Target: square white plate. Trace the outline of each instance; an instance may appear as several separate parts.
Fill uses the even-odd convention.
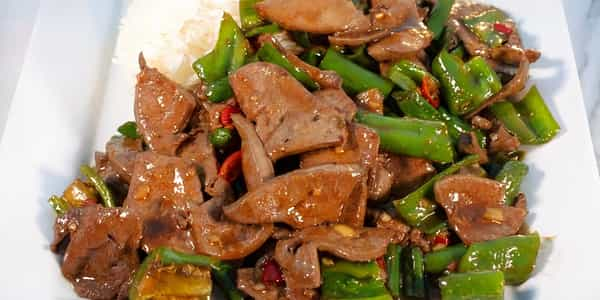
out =
[[[52,236],[53,214],[46,202],[49,195],[59,193],[78,173],[79,164],[89,162],[94,150],[99,149],[123,121],[132,119],[133,80],[111,61],[118,32],[119,19],[125,10],[124,1],[72,1],[67,2],[43,1],[41,6],[0,146],[0,187],[4,213],[0,220],[2,267],[0,271],[0,299],[76,299],[71,287],[61,276],[57,258],[47,249]],[[526,158],[532,170],[524,184],[531,210],[529,220],[532,226],[546,236],[554,236],[553,241],[545,243],[535,277],[508,294],[508,299],[600,299],[600,285],[596,280],[600,262],[596,256],[600,245],[594,223],[600,211],[599,182],[574,59],[561,0],[495,0],[490,2],[508,11],[519,24],[526,46],[539,49],[543,54],[542,59],[533,66],[532,81],[536,83],[563,127],[560,136],[549,144],[532,150]]]

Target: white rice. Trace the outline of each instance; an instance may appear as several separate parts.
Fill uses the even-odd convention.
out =
[[[157,68],[166,75],[181,84],[189,85],[198,80],[191,66],[196,59],[206,54],[214,47],[218,35],[219,25],[223,12],[228,12],[239,22],[238,0],[131,0],[126,16],[121,20],[120,32],[116,48],[114,62],[125,67],[128,76],[133,76],[138,72],[137,57],[142,51],[149,65]]]

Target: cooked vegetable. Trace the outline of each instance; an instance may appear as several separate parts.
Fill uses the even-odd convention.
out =
[[[388,78],[399,87],[403,90],[406,91],[413,91],[417,89],[417,84],[407,75],[398,68],[394,66],[393,65],[388,72],[387,77]]]
[[[495,179],[503,184],[505,188],[505,201],[506,205],[512,206],[517,196],[520,191],[520,187],[523,180],[529,171],[528,167],[525,163],[518,161],[508,161],[496,176]]]
[[[385,287],[385,281],[379,278],[379,267],[376,262],[362,263],[354,263],[343,261],[338,261],[332,266],[328,266],[322,263],[322,274],[323,282],[321,286],[321,293],[322,299],[366,299],[391,300],[392,298]]]
[[[79,179],[75,179],[65,190],[62,197],[70,206],[75,207],[82,207],[82,206],[95,204],[97,201],[97,196],[95,188],[90,186]]]
[[[513,104],[509,102],[499,102],[490,106],[490,110],[497,119],[512,133],[518,137],[520,142],[524,144],[535,144],[537,141],[537,137],[535,134],[521,118],[519,113],[516,110]]]
[[[252,37],[258,36],[262,34],[267,34],[276,33],[281,31],[281,28],[276,24],[269,24],[262,26],[256,27],[246,32],[245,36],[249,38]]]
[[[216,259],[207,256],[186,254],[167,248],[162,247],[153,251],[147,256],[142,264],[135,274],[133,281],[129,290],[129,299],[133,300],[140,299],[149,299],[143,294],[144,290],[142,290],[144,281],[149,271],[156,267],[174,265],[192,265],[198,267],[209,267],[215,279],[227,295],[230,300],[242,300],[243,297],[231,279],[229,274],[232,268],[231,266]],[[205,283],[199,282],[203,286]]]
[[[112,194],[110,190],[100,175],[96,171],[95,169],[86,165],[82,165],[80,169],[81,173],[93,184],[96,190],[101,197],[103,201],[104,207],[115,207],[115,202]]]
[[[118,132],[127,138],[136,139],[141,137],[137,130],[137,126],[136,122],[132,121],[128,121],[118,127]]]
[[[450,264],[454,263],[458,263],[464,254],[466,253],[467,247],[462,244],[457,244],[445,248],[428,253],[424,256],[425,271],[429,273],[437,274],[442,272],[446,270]]]
[[[385,264],[387,268],[387,286],[389,291],[392,296],[397,297],[401,296],[401,290],[403,286],[402,281],[401,259],[402,251],[402,246],[395,244],[390,244],[388,247],[386,256],[385,257]]]
[[[458,171],[463,167],[477,163],[480,158],[476,155],[471,155],[442,171],[428,181],[418,189],[405,197],[401,199],[393,201],[396,210],[401,217],[411,225],[418,227],[428,223],[428,219],[435,215],[436,205],[430,201],[422,201],[432,194],[434,184],[441,179]],[[430,228],[425,233],[436,233],[430,229],[440,229],[435,227]],[[431,203],[427,205],[428,209],[424,209],[422,203]]]
[[[221,166],[218,173],[220,177],[224,178],[228,182],[232,182],[236,180],[241,174],[242,156],[241,150],[233,153],[227,157]]]
[[[319,47],[313,47],[308,50],[301,56],[302,60],[303,60],[309,64],[314,66],[318,66],[320,63],[325,54],[326,50],[326,49]]]
[[[393,88],[393,83],[368,70],[367,70],[348,59],[341,54],[332,49],[328,49],[320,65],[320,69],[335,71],[343,80],[343,86],[346,91],[351,94],[355,94],[366,91],[370,89],[377,88],[386,97],[390,94]]]
[[[439,0],[432,10],[428,20],[427,25],[429,29],[433,34],[433,38],[437,40],[441,35],[445,29],[445,26],[450,15],[450,13],[455,1],[453,0]]]
[[[258,14],[254,6],[254,5],[261,0],[239,0],[239,10],[242,28],[246,32],[250,30],[260,26],[264,24],[265,22]]]
[[[208,84],[206,87],[205,95],[211,102],[216,103],[225,101],[233,96],[233,92],[231,88],[227,76]]]
[[[560,126],[554,118],[538,90],[536,86],[533,86],[522,100],[514,105],[525,121],[532,129],[536,134],[538,143],[544,143],[548,142],[557,135],[560,130]]]
[[[459,264],[459,272],[488,271],[500,271],[504,272],[504,276],[507,284],[512,285],[517,285],[526,281],[529,277],[534,268],[540,246],[540,236],[536,234],[520,235],[507,237],[491,241],[473,244],[468,249]]]
[[[502,272],[496,271],[490,271],[488,272],[478,272],[459,274],[453,274],[440,278],[439,283],[441,291],[442,300],[500,300],[504,299],[504,277]]]
[[[411,247],[402,252],[402,267],[403,285],[404,295],[411,297],[416,297],[421,298],[425,297],[425,284],[424,263],[423,254],[420,248],[416,247]]]
[[[218,148],[223,148],[227,146],[231,141],[233,136],[232,130],[228,128],[217,128],[210,134],[209,139],[212,145],[213,145]]]
[[[454,152],[445,123],[407,118],[397,118],[387,117],[372,113],[359,112],[355,115],[357,121],[374,129],[378,134],[381,140],[381,147],[387,151],[394,153],[426,158],[439,162],[447,163],[454,161]]]
[[[497,47],[503,44],[507,39],[512,30],[504,24],[508,18],[504,12],[494,8],[489,8],[483,13],[467,17],[463,21],[466,27],[476,35],[479,39],[490,47]]]
[[[470,125],[459,118],[449,113],[443,108],[436,109],[416,91],[409,91],[405,92],[395,92],[392,95],[401,111],[407,116],[425,120],[436,121],[441,121],[445,123],[448,129],[449,134],[456,143],[462,134],[466,134],[473,131],[476,135],[481,146],[485,148],[486,142],[485,137],[481,131],[475,129]]]
[[[50,206],[51,206],[57,215],[62,215],[69,211],[71,207],[67,201],[63,198],[55,195],[50,197],[48,201]]]
[[[312,90],[318,89],[318,84],[311,79],[307,72],[298,68],[291,63],[271,42],[265,42],[258,52],[259,59],[263,61],[268,62],[279,65],[285,69],[295,78],[302,83],[307,87]]]

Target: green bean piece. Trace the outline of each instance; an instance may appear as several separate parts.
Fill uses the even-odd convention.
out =
[[[445,163],[454,161],[454,149],[445,124],[441,122],[420,120],[411,118],[401,118],[387,117],[372,113],[359,112],[356,116],[357,121],[370,127],[376,131],[380,137],[382,149],[393,153],[426,158],[438,162]]]
[[[232,130],[228,128],[216,128],[209,136],[209,140],[213,146],[217,147],[218,148],[223,148],[227,146],[231,141],[233,136]]]
[[[479,155],[471,155],[466,157],[462,160],[452,165],[446,169],[440,172],[429,180],[415,191],[401,199],[394,200],[393,203],[399,215],[411,226],[418,226],[424,222],[423,217],[413,217],[416,216],[422,216],[424,211],[422,203],[422,199],[425,199],[431,195],[435,183],[443,178],[459,171],[463,167],[477,163],[479,160]],[[429,210],[433,210],[430,207]],[[430,232],[425,232],[429,234]]]
[[[59,216],[64,214],[70,210],[71,206],[64,198],[54,195],[48,199],[49,204],[55,212]]]
[[[139,138],[141,137],[137,130],[137,126],[136,122],[132,121],[128,121],[118,127],[118,132],[122,135],[128,138],[135,139]]]
[[[358,65],[332,49],[328,49],[325,56],[320,65],[320,69],[335,71],[343,80],[343,86],[346,91],[352,95],[369,90],[370,89],[377,88],[386,97],[390,94],[394,86],[392,82]]]
[[[229,83],[228,77],[224,77],[220,79],[208,84],[206,87],[205,94],[207,98],[208,98],[210,102],[217,103],[222,102],[233,97],[233,92],[231,87]]]
[[[151,252],[144,260],[139,269],[135,272],[133,281],[128,293],[130,300],[139,300],[139,285],[146,274],[149,267],[155,264],[159,264],[163,266],[172,265],[182,265],[187,264],[202,267],[210,267],[213,275],[218,283],[224,290],[230,300],[244,300],[243,296],[237,289],[234,282],[230,278],[229,274],[232,269],[230,265],[224,263],[219,260],[208,256],[187,254],[183,253],[164,247],[160,247]]]
[[[466,246],[462,244],[457,244],[442,249],[431,252],[426,254],[424,258],[425,268],[425,272],[435,274],[441,273],[447,269],[450,264],[454,262],[458,263],[467,250]]]
[[[560,127],[550,111],[536,86],[533,86],[522,100],[514,105],[516,109],[530,127],[536,134],[538,138],[537,141],[540,143],[546,143],[553,139],[560,131]]]
[[[297,67],[290,62],[285,55],[280,52],[272,43],[266,41],[257,53],[259,58],[263,61],[275,64],[280,66],[287,70],[292,76],[302,83],[308,88],[312,90],[318,89],[318,84],[311,79],[307,72]]]
[[[387,77],[389,79],[393,82],[404,91],[416,91],[418,87],[416,83],[407,75],[402,72],[399,68],[391,67],[388,72]]]
[[[446,24],[450,15],[451,9],[454,3],[454,0],[439,0],[431,12],[429,20],[427,21],[427,25],[429,29],[433,34],[434,39],[438,39],[444,31]]]
[[[81,173],[93,184],[98,193],[101,197],[103,201],[104,207],[115,207],[115,201],[112,194],[110,190],[100,175],[96,171],[95,169],[87,165],[83,165],[80,169]]]
[[[537,137],[535,134],[521,118],[520,114],[517,111],[512,103],[508,102],[499,102],[490,106],[490,110],[495,117],[512,133],[515,134],[521,143],[530,145],[537,143]]]
[[[505,188],[505,205],[512,206],[520,190],[521,183],[528,173],[529,169],[525,163],[518,161],[508,161],[503,167],[497,175],[495,179],[503,184]]]
[[[391,295],[395,297],[399,297],[401,293],[402,285],[401,261],[402,249],[401,245],[394,244],[389,244],[385,258],[388,277],[387,282],[387,286],[389,291]]]
[[[526,281],[530,276],[534,268],[540,246],[540,236],[537,234],[511,236],[490,241],[472,244],[462,258],[459,264],[458,272],[495,271],[500,271],[504,272],[504,276],[507,284],[512,285],[518,285]]]
[[[269,25],[260,26],[252,29],[246,32],[245,36],[249,38],[252,37],[259,36],[257,35],[272,33],[276,33],[281,31],[281,28],[276,24],[267,24]]]
[[[448,275],[439,279],[439,283],[441,291],[442,300],[500,300],[504,299],[504,276],[502,272],[496,271],[490,271],[486,272],[477,272],[460,274],[458,273]]]
[[[411,297],[424,298],[425,294],[424,261],[423,254],[420,248],[413,246],[402,252],[402,265],[403,285],[404,295]]]
[[[264,24],[264,20],[259,16],[255,8],[255,4],[262,0],[239,0],[239,10],[242,28],[245,32],[260,26]]]

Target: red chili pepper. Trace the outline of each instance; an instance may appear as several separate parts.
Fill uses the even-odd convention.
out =
[[[434,245],[439,245],[448,246],[449,244],[449,239],[447,234],[445,233],[440,233],[436,235],[433,242]]]
[[[236,180],[241,174],[242,158],[242,154],[241,150],[232,153],[229,157],[228,156],[221,166],[218,174],[228,182],[232,182]]]
[[[267,286],[274,285],[282,286],[284,283],[283,275],[281,270],[277,262],[273,259],[269,259],[263,264],[262,269],[262,280],[263,284]]]
[[[376,261],[381,270],[386,270],[386,265],[384,257],[380,257],[376,259]]]
[[[494,30],[497,32],[507,35],[507,36],[513,33],[513,29],[505,24],[501,23],[495,23],[494,26]]]
[[[226,127],[232,127],[232,123],[231,115],[236,113],[240,113],[240,109],[237,107],[229,104],[225,106],[225,107],[221,112],[219,117],[220,119],[221,124]]]
[[[422,81],[421,88],[420,88],[422,96],[426,98],[429,103],[436,109],[440,107],[439,91],[435,83],[429,76],[425,76]]]

